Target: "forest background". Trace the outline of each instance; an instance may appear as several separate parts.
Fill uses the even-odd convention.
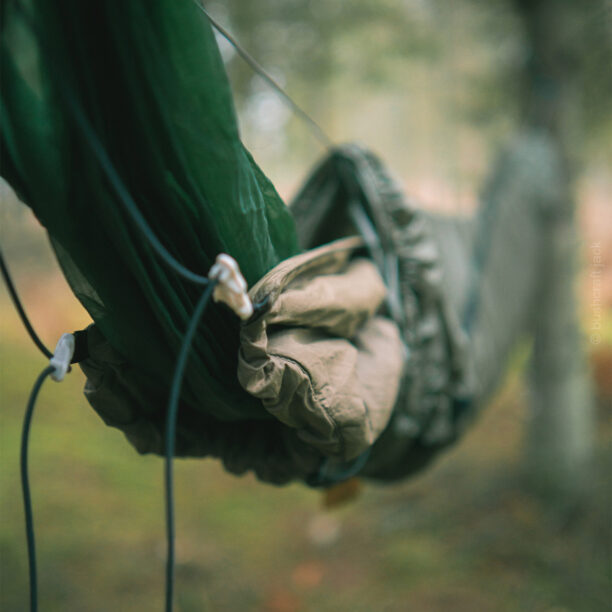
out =
[[[530,349],[526,343],[517,351],[506,384],[463,441],[418,478],[391,486],[363,485],[359,496],[349,504],[328,510],[320,493],[295,485],[279,489],[257,483],[251,476],[231,478],[213,461],[184,461],[177,463],[177,610],[257,610],[275,612],[359,610],[596,612],[609,610],[611,593],[610,440],[612,436],[612,44],[612,3],[604,1],[557,2],[550,15],[551,36],[563,29],[567,53],[569,111],[564,125],[565,145],[573,169],[580,242],[578,289],[584,338],[597,408],[596,460],[588,493],[582,499],[551,499],[527,486],[524,476],[524,444],[531,417],[520,373]],[[426,209],[467,216],[476,209],[480,190],[498,152],[524,124],[532,83],[527,68],[532,48],[516,3],[505,0],[354,0],[350,2],[317,0],[235,0],[206,4],[210,11],[337,142],[358,141],[373,149],[388,163],[410,196]],[[40,596],[45,610],[149,610],[162,605],[164,552],[161,462],[155,457],[138,457],[117,431],[106,428],[82,398],[82,374],[76,368],[63,385],[45,387],[35,417],[31,447],[31,470],[40,567]],[[28,389],[44,364],[25,334],[2,289],[0,328],[0,609],[23,610],[27,599],[27,566],[18,470],[19,429]],[[223,39],[218,40],[232,83],[244,142],[287,202],[322,152],[317,141]],[[85,326],[89,320],[65,285],[40,227],[4,183],[1,194],[1,244],[33,322],[48,345],[64,332]]]

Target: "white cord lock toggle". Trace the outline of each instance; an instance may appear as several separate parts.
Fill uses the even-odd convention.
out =
[[[243,320],[249,319],[253,313],[253,305],[247,293],[247,284],[239,269],[237,262],[228,254],[222,253],[217,256],[215,263],[211,268],[208,275],[211,280],[218,280],[218,283],[213,292],[213,300],[225,303]]]
[[[50,361],[50,365],[55,368],[54,372],[50,375],[52,379],[58,382],[61,382],[70,368],[70,364],[75,350],[75,339],[73,334],[65,333],[60,338],[56,346],[54,354]]]

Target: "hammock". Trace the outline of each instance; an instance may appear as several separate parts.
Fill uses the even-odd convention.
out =
[[[485,206],[477,224],[432,218],[417,210],[404,196],[376,156],[356,146],[336,147],[314,170],[289,210],[241,143],[226,75],[208,19],[192,0],[139,3],[32,0],[26,9],[12,3],[3,6],[1,128],[2,174],[45,227],[66,278],[95,323],[87,332],[89,358],[81,364],[89,379],[85,394],[107,424],[121,428],[140,452],[163,453],[164,406],[183,336],[202,291],[201,282],[220,251],[237,259],[255,299],[263,304],[253,321],[241,326],[236,316],[223,307],[210,308],[200,324],[191,349],[180,400],[176,455],[219,457],[234,474],[252,470],[263,480],[280,484],[296,478],[318,486],[358,473],[377,479],[399,478],[416,471],[458,437],[467,419],[495,388],[518,333],[529,326],[530,307],[546,258],[545,213],[564,201],[559,161],[545,136],[535,134],[522,135],[499,162],[485,196]],[[354,412],[345,401],[324,399],[331,357],[325,352],[289,384],[293,351],[280,340],[286,332],[293,339],[306,327],[313,343],[327,351],[320,334],[334,336],[341,344],[350,372],[374,381],[362,389],[367,407]],[[377,272],[355,279],[369,290],[337,302],[333,287],[317,312],[306,290],[317,276],[350,275],[354,259],[367,256]],[[394,326],[387,339],[392,362],[374,360],[367,375],[359,367],[370,348],[356,341],[368,323],[381,316]],[[313,259],[327,263],[330,251],[343,253],[342,264],[324,273],[309,262],[309,275],[300,274],[302,249],[327,248]],[[270,297],[300,289],[304,307],[280,315]],[[322,323],[333,309],[365,313],[358,326]],[[282,345],[282,376],[270,350],[248,362],[256,342]],[[358,232],[364,237],[359,245],[323,246]],[[389,396],[374,391],[377,379],[388,381]],[[264,322],[275,333],[274,338],[257,327]],[[381,282],[387,295],[374,300]]]
[[[228,83],[209,22],[193,2],[165,0],[146,7],[138,3],[101,2],[91,6],[72,0],[54,6],[39,0],[32,3],[33,12],[8,11],[2,47],[2,132],[3,174],[47,230],[65,276],[96,324],[88,332],[89,358],[81,365],[88,376],[87,397],[108,424],[120,427],[139,451],[163,453],[164,402],[180,343],[202,289],[164,264],[125,205],[133,205],[168,252],[190,271],[204,276],[221,250],[236,258],[250,287],[282,261],[301,252],[292,215],[240,142]],[[318,381],[316,359],[308,371],[313,384],[290,390],[288,355],[278,382],[265,384],[284,389],[274,402],[244,374],[249,331],[244,329],[241,349],[237,317],[221,308],[209,309],[193,343],[181,396],[176,454],[221,457],[229,470],[239,473],[252,468],[261,479],[278,483],[297,478],[320,485],[362,468],[375,441],[390,422],[402,370],[401,341],[411,350],[412,402],[428,393],[426,419],[439,401],[446,405],[445,418],[452,413],[454,387],[461,378],[455,355],[458,335],[451,327],[437,287],[435,250],[416,211],[405,200],[376,157],[358,148],[345,147],[330,155],[314,173],[292,206],[305,249],[363,230],[369,236],[367,248],[389,290],[384,305],[377,296],[377,280],[354,276],[353,284],[363,284],[364,300],[318,303],[319,317],[291,321],[293,326],[312,328],[318,351],[331,350],[316,334],[335,334],[347,363],[356,349],[359,326],[320,323],[331,308],[366,310],[370,318],[378,310],[395,320],[397,341],[385,336],[391,363],[380,356],[368,365],[370,379],[354,402],[365,406],[353,414],[350,401],[319,397],[328,386],[338,398],[343,382]],[[429,362],[442,375],[435,390],[416,380],[419,360]],[[344,273],[359,249],[351,248],[347,261],[333,272]],[[330,369],[331,357],[321,353],[322,379]],[[405,227],[404,238],[390,237],[396,223]],[[421,351],[420,321],[429,341],[427,350]],[[388,394],[382,398],[373,381],[383,381]],[[306,311],[314,307],[304,290]],[[356,355],[366,355],[372,347],[360,347]],[[263,279],[269,295],[276,287]],[[26,52],[36,59],[25,66]],[[418,417],[412,435],[421,430]]]

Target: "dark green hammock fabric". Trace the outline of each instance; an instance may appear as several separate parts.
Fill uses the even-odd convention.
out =
[[[4,2],[2,9],[1,90],[0,106],[2,174],[47,230],[66,278],[106,339],[137,371],[143,385],[165,398],[183,334],[202,288],[182,279],[159,259],[140,230],[135,226],[93,152],[92,143],[100,142],[121,182],[160,241],[179,262],[197,274],[206,275],[218,252],[226,252],[236,258],[250,286],[281,260],[299,252],[294,224],[288,209],[240,141],[228,81],[209,22],[192,0],[119,1],[33,0],[27,3]],[[183,402],[221,421],[270,418],[256,401],[240,388],[235,376],[239,321],[231,312],[217,306],[208,310],[194,342],[183,389]],[[85,117],[85,126],[76,120],[79,112]]]

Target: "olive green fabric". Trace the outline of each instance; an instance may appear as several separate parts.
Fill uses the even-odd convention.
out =
[[[127,214],[116,190],[93,153],[92,142],[98,142],[125,188],[162,244],[180,262],[198,274],[206,275],[218,252],[227,252],[237,260],[250,285],[280,261],[299,252],[293,220],[284,203],[240,142],[229,85],[210,24],[192,0],[157,0],[153,2],[34,0],[24,3],[3,2],[1,61],[0,138],[1,172],[47,230],[69,284],[111,346],[163,395],[167,390],[183,335],[202,289],[168,269]],[[185,379],[183,398],[193,411],[203,411],[220,419],[271,418],[258,402],[243,391],[235,378],[239,329],[235,315],[214,304],[207,311],[194,342]],[[81,112],[87,126],[76,121]]]

